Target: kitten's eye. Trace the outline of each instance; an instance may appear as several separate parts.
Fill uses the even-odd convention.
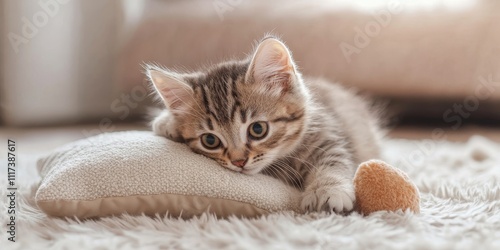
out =
[[[260,139],[264,138],[267,134],[268,130],[268,124],[265,122],[255,122],[250,125],[249,128],[248,132],[250,137],[253,139]]]
[[[215,149],[219,147],[220,145],[220,139],[216,136],[210,133],[206,133],[201,136],[201,139],[202,145],[208,149]]]

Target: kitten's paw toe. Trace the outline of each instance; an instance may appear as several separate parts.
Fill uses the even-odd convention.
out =
[[[354,207],[355,197],[354,190],[352,186],[326,186],[311,190],[306,190],[303,194],[302,198],[301,207],[304,211],[334,211],[337,213],[347,212],[352,211]]]

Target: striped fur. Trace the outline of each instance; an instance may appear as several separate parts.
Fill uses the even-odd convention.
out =
[[[378,157],[378,143],[380,137],[376,116],[369,110],[365,101],[339,85],[316,79],[303,79],[297,69],[287,48],[281,41],[273,37],[262,40],[252,57],[241,61],[231,61],[218,64],[201,72],[189,74],[179,74],[154,66],[147,66],[148,75],[165,104],[167,109],[153,121],[153,132],[187,144],[195,152],[216,160],[224,167],[250,175],[262,172],[280,179],[303,190],[302,206],[304,210],[317,211],[324,210],[340,212],[352,210],[354,203],[354,194],[352,179],[358,164],[363,161]],[[249,136],[249,127],[253,122],[267,122],[269,130],[266,137],[257,140]],[[220,138],[221,146],[215,149],[208,149],[202,145],[200,138],[203,133],[210,133]],[[241,159],[248,159],[245,167],[239,167],[231,162]]]

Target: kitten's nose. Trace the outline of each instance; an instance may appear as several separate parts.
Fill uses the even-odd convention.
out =
[[[248,158],[246,159],[240,159],[233,161],[231,161],[232,164],[241,168],[243,168],[247,162]]]

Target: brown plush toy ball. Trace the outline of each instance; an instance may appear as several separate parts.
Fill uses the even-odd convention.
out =
[[[409,209],[415,213],[419,213],[420,209],[419,205],[420,201],[419,191],[404,172],[391,166],[384,162],[379,160],[371,160],[360,164],[360,165],[355,175],[354,180],[355,192],[357,208],[358,212],[367,215],[373,212],[382,210],[391,211],[404,210]]]

